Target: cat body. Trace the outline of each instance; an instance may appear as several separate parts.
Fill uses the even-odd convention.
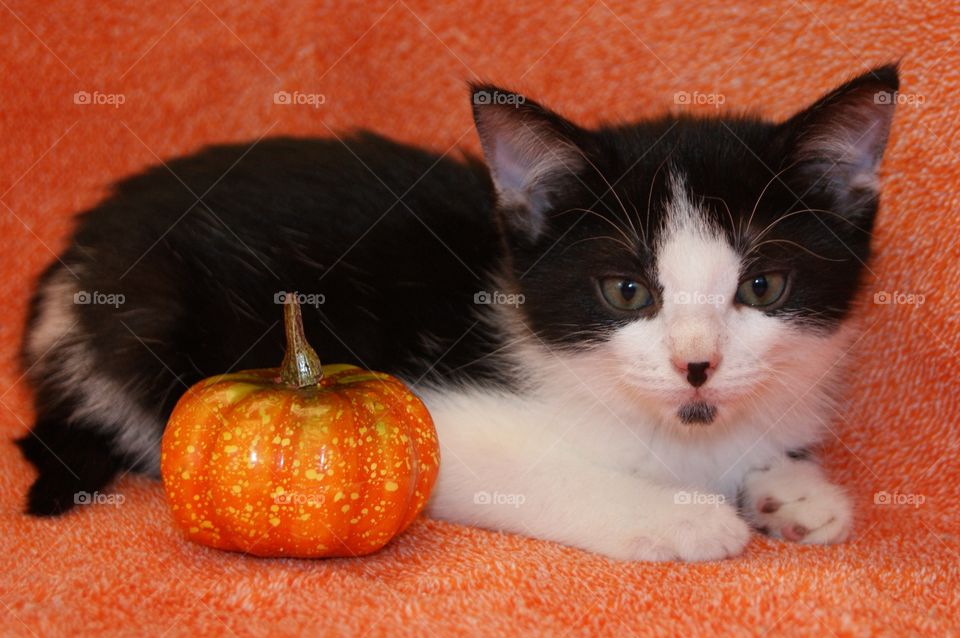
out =
[[[347,362],[399,375],[425,400],[437,426],[443,461],[428,511],[438,518],[549,539],[624,560],[714,560],[739,553],[754,527],[790,541],[828,544],[848,537],[853,519],[850,500],[808,455],[828,430],[841,391],[846,355],[857,337],[849,316],[865,265],[878,198],[877,171],[892,119],[897,70],[884,66],[850,81],[782,124],[748,116],[706,118],[671,116],[634,124],[583,129],[534,102],[492,86],[473,87],[473,108],[486,162],[438,156],[367,133],[329,140],[280,139],[207,149],[121,182],[110,198],[82,216],[71,245],[40,279],[22,351],[27,376],[36,390],[37,424],[19,444],[40,473],[28,497],[28,512],[53,515],[71,508],[75,492],[99,490],[120,473],[133,470],[156,475],[163,423],[186,386],[227,370],[277,366],[283,349],[280,305],[285,291],[295,290],[302,302],[307,333],[325,362]]]

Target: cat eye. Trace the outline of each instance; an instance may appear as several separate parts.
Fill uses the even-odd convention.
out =
[[[785,275],[780,273],[765,273],[749,277],[740,284],[737,291],[736,298],[739,303],[755,307],[766,307],[772,305],[782,298],[786,287],[787,279]]]
[[[651,306],[653,302],[653,296],[647,287],[637,281],[621,277],[607,277],[599,281],[601,294],[606,302],[612,307],[618,310],[629,311],[637,311]]]

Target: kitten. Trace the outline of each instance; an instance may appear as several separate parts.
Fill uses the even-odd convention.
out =
[[[838,394],[843,359],[855,332],[847,321],[866,259],[878,200],[877,172],[893,116],[899,73],[886,65],[855,78],[781,124],[753,117],[669,116],[633,124],[584,129],[525,97],[491,86],[473,87],[473,111],[487,166],[469,157],[456,161],[363,132],[336,140],[272,139],[249,145],[212,147],[120,182],[107,200],[82,215],[70,246],[39,280],[23,347],[23,363],[36,394],[37,423],[19,444],[40,473],[28,494],[27,512],[47,516],[71,509],[77,492],[94,492],[128,470],[157,475],[160,437],[167,417],[183,389],[202,378],[230,370],[276,366],[282,354],[281,290],[300,291],[308,334],[325,362],[347,362],[400,375],[421,395],[435,418],[444,459],[428,511],[437,518],[548,539],[623,560],[716,560],[742,551],[751,526],[788,541],[828,544],[846,539],[852,524],[851,502],[808,455],[825,430]]]

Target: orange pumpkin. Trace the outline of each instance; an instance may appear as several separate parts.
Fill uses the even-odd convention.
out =
[[[426,503],[438,471],[439,451],[435,429],[425,406],[402,382],[388,375],[347,365],[323,366],[304,338],[299,304],[285,304],[285,325],[288,349],[281,368],[244,371],[206,379],[191,387],[173,410],[162,440],[161,469],[165,491],[175,520],[191,540],[213,547],[265,556],[327,557],[364,555],[376,551],[411,524]]]

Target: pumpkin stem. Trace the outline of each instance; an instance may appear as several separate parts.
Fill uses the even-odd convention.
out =
[[[286,340],[286,351],[281,367],[281,379],[289,385],[301,388],[316,385],[323,376],[320,359],[314,349],[310,346],[305,337],[300,306],[296,293],[289,292],[286,296],[284,307],[284,325]]]

